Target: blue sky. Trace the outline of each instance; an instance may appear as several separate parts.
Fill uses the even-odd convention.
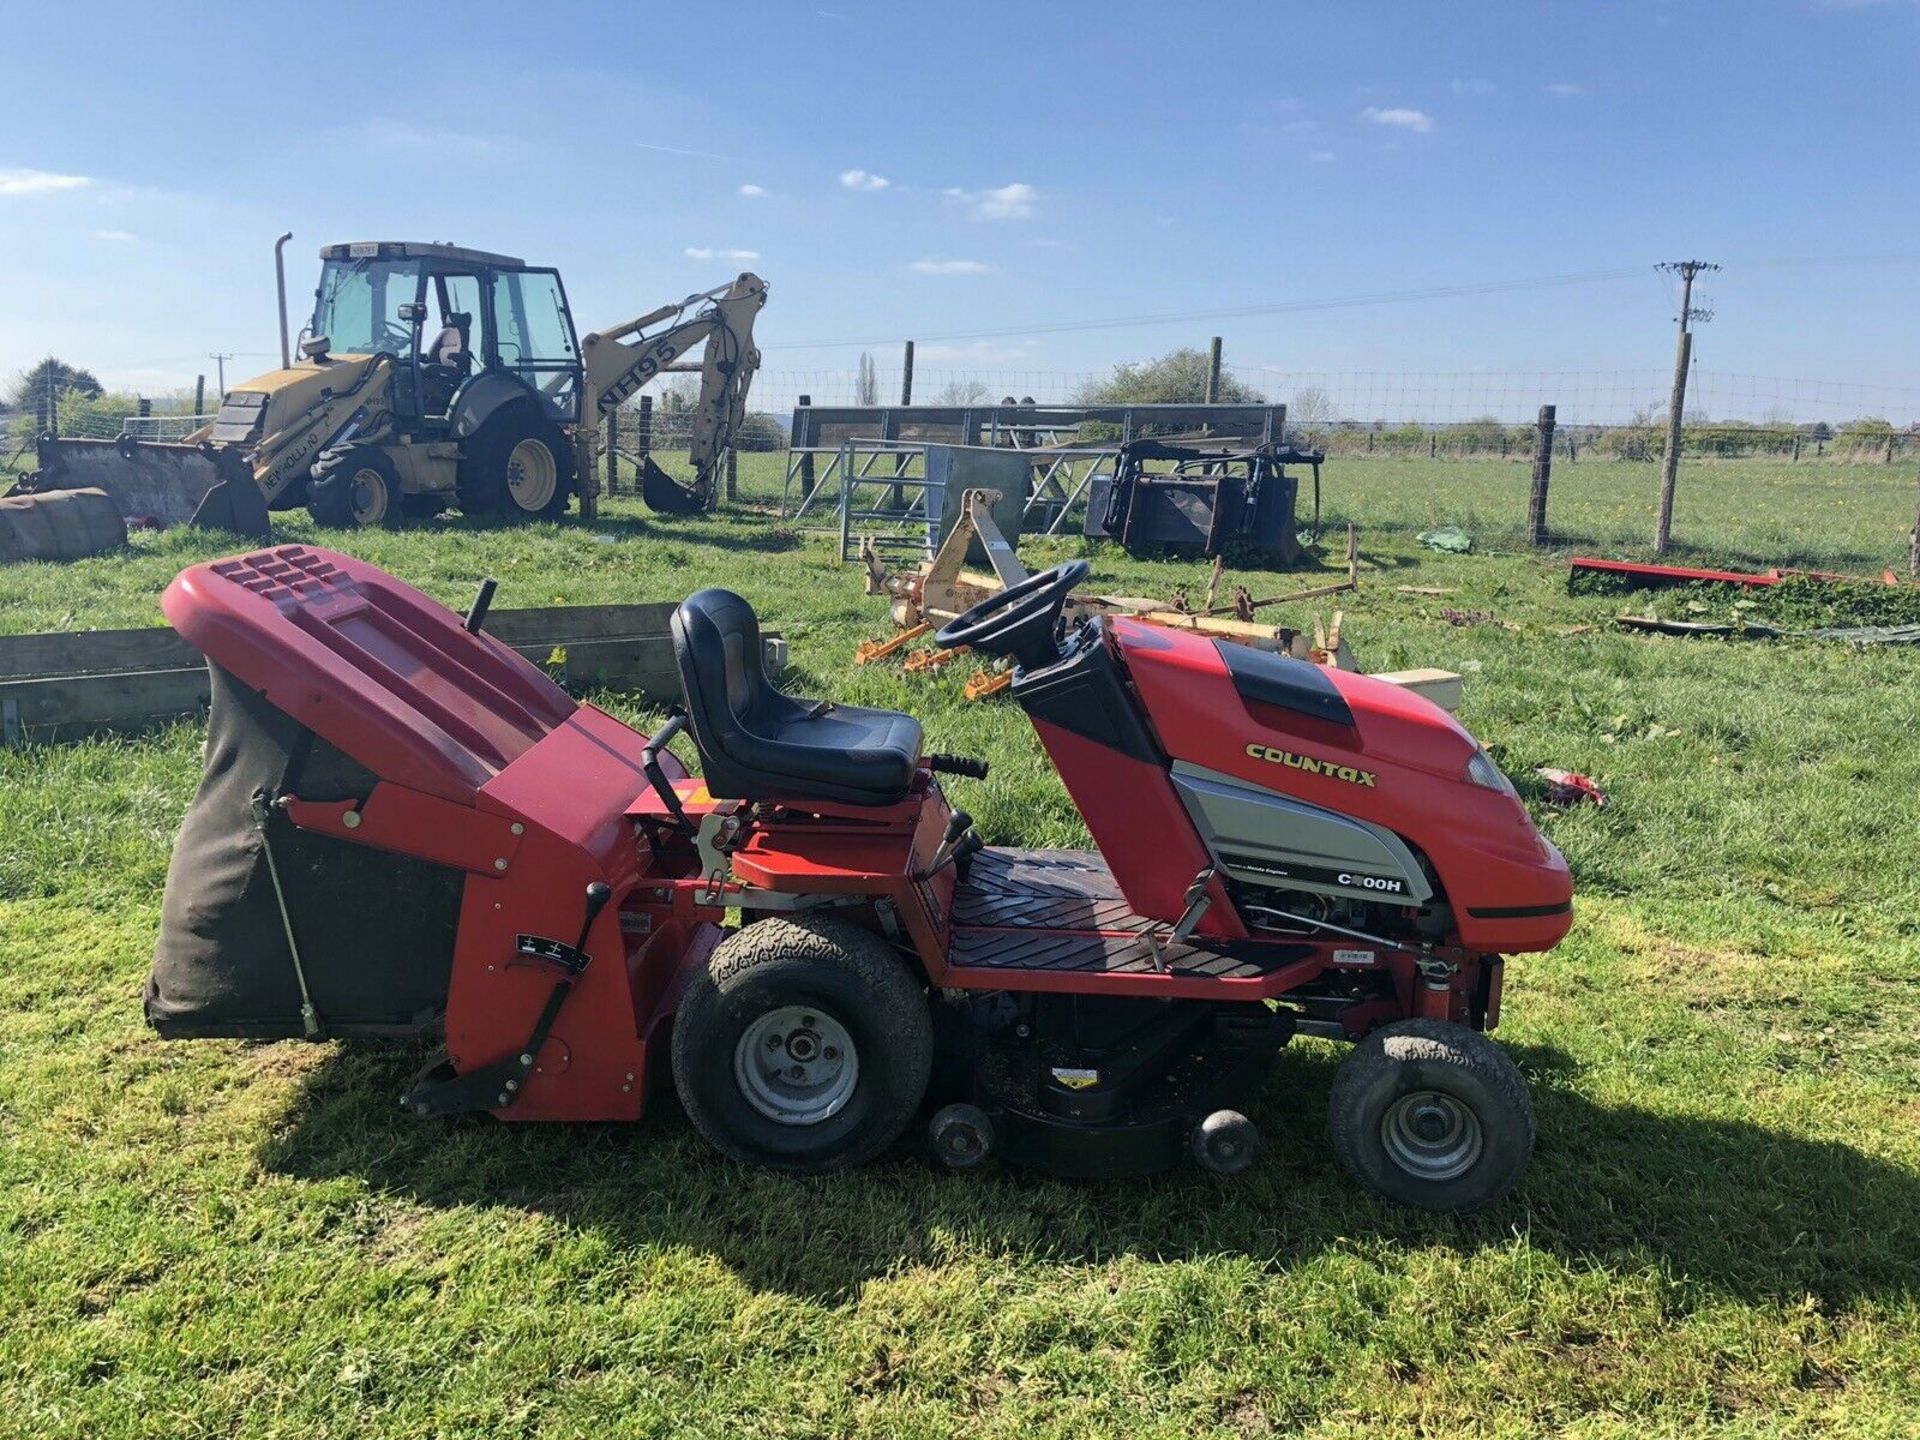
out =
[[[845,372],[865,340],[888,367],[901,337],[919,337],[923,372],[1088,372],[1224,333],[1230,362],[1288,372],[1656,374],[1671,362],[1673,298],[1652,262],[1697,254],[1726,264],[1707,289],[1700,364],[1747,375],[1856,382],[1920,402],[1920,96],[1920,6],[1908,0],[1478,4],[1049,4],[363,5],[34,6],[9,16],[0,158],[0,376],[52,351],[134,389],[189,384],[211,350],[239,351],[228,377],[267,367],[275,349],[270,242],[289,229],[296,312],[325,240],[443,238],[561,266],[582,327],[611,322],[750,266],[773,288],[759,332],[769,377]],[[1447,298],[1209,318],[1209,312],[1624,270],[1618,278]],[[1054,327],[1156,314],[1189,318],[1093,330]]]

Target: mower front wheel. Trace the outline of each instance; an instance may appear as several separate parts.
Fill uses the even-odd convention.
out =
[[[742,928],[715,949],[705,973],[695,977],[679,1007],[672,1040],[673,1073],[681,1104],[702,1136],[733,1159],[791,1172],[822,1172],[861,1164],[891,1146],[918,1112],[930,1075],[933,1044],[931,1016],[922,983],[877,935],[844,922],[802,915],[769,917]]]
[[[1432,1211],[1461,1214],[1486,1208],[1508,1195],[1530,1164],[1536,1131],[1535,1116],[1523,1077],[1503,1052],[1480,1032],[1449,1022],[1415,1019],[1384,1027],[1362,1041],[1338,1069],[1330,1100],[1331,1133],[1336,1154],[1358,1179],[1388,1200]]]

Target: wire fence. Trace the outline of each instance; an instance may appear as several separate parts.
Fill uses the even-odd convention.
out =
[[[1329,372],[1228,364],[1221,373],[1238,398],[1287,404],[1296,423],[1384,428],[1403,424],[1440,425],[1491,420],[1513,426],[1531,424],[1541,403],[1556,404],[1562,427],[1614,427],[1648,423],[1665,412],[1672,383],[1672,371]],[[1888,422],[1895,430],[1920,426],[1920,388],[1858,382],[1755,376],[1695,365],[1689,375],[1687,414],[1690,424],[1728,427],[1826,425],[1830,431],[1867,417]],[[920,364],[912,372],[911,399],[918,404],[961,405],[1031,400],[1041,404],[1065,404],[1090,398],[1114,379],[1114,372]],[[876,359],[872,369],[763,369],[754,377],[754,408],[782,415],[808,396],[817,405],[894,404],[903,397],[903,365]],[[1195,402],[1197,395],[1129,396]]]
[[[1657,462],[1664,456],[1670,373],[1655,370],[1458,372],[1295,371],[1261,365],[1227,365],[1222,372],[1223,398],[1264,400],[1288,405],[1287,439],[1330,455],[1429,460],[1531,458],[1534,417],[1542,403],[1558,408],[1557,456],[1565,462]],[[1696,364],[1690,376],[1682,451],[1691,459],[1900,465],[1920,457],[1920,389],[1874,383],[1747,375]],[[155,396],[67,391],[4,422],[15,446],[42,431],[80,438],[180,440],[211,418],[195,411],[191,388]],[[822,406],[893,403],[903,397],[903,357],[874,356],[872,365],[808,370],[765,368],[756,375],[742,450],[783,449],[791,410],[804,400]],[[977,405],[1021,401],[1061,405],[1088,399],[1113,380],[1114,372],[945,364],[916,365],[910,395],[918,404]],[[684,384],[668,384],[653,400],[646,449],[685,449],[692,420]],[[620,417],[625,448],[643,449],[636,401]]]

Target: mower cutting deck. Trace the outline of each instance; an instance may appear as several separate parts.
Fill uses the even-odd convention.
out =
[[[1518,1072],[1480,1033],[1498,1022],[1503,954],[1551,948],[1571,924],[1569,873],[1482,750],[1445,712],[1390,685],[1119,618],[1060,623],[1083,561],[1028,579],[958,617],[938,639],[1013,661],[1013,687],[1100,849],[1076,851],[987,848],[940,778],[984,779],[984,762],[924,752],[919,724],[904,714],[788,698],[766,680],[752,607],[724,590],[690,596],[672,625],[687,705],[650,738],[573,699],[484,630],[484,600],[461,619],[360,560],[292,545],[186,570],[164,596],[169,619],[208,656],[216,680],[206,775],[175,850],[146,1010],[162,1034],[337,1037],[444,1032],[446,1048],[402,1098],[420,1116],[484,1109],[506,1119],[636,1119],[668,1072],[695,1127],[728,1156],[794,1171],[826,1170],[876,1157],[925,1114],[932,1153],[960,1169],[997,1154],[1088,1178],[1144,1172],[1189,1156],[1220,1174],[1245,1168],[1258,1140],[1246,1117],[1280,1048],[1296,1033],[1359,1042],[1333,1085],[1332,1148],[1380,1194],[1429,1209],[1470,1210],[1504,1195],[1526,1169],[1534,1122]],[[702,772],[690,777],[668,748],[688,733]]]

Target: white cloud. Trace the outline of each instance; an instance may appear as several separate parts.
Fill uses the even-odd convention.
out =
[[[764,198],[768,193],[765,188],[756,184],[748,183],[738,186],[737,194],[743,198]]]
[[[1381,126],[1404,129],[1419,133],[1430,133],[1435,127],[1435,122],[1424,112],[1417,109],[1401,107],[1384,108],[1370,106],[1361,111],[1360,118]]]
[[[1316,150],[1309,154],[1308,159],[1313,163],[1320,164],[1331,163],[1335,157],[1333,152],[1326,150]]]
[[[977,191],[968,191],[959,187],[949,187],[942,192],[947,198],[969,203],[971,218],[983,221],[1025,220],[1031,217],[1040,192],[1030,184],[1015,182],[1000,187]]]
[[[413,155],[427,155],[472,161],[506,158],[517,153],[519,147],[514,141],[461,131],[423,127],[390,118],[375,118],[359,126],[360,134],[371,143],[386,150]]]
[[[759,252],[749,249],[721,248],[706,246],[690,247],[684,250],[686,257],[698,260],[724,259],[743,261],[756,260],[760,258]]]
[[[1558,82],[1549,84],[1545,87],[1546,93],[1554,97],[1563,99],[1576,97],[1586,93],[1586,87],[1581,84],[1569,82]]]
[[[917,273],[932,275],[974,275],[987,272],[991,267],[982,261],[964,259],[925,258],[914,262],[908,268]]]
[[[1496,88],[1493,83],[1484,79],[1475,77],[1450,81],[1450,90],[1457,96],[1473,96],[1491,94]]]
[[[859,191],[878,191],[888,188],[892,183],[888,178],[857,168],[842,171],[839,178],[842,186],[849,189]]]
[[[94,237],[100,240],[119,243],[131,243],[136,241],[138,237],[132,233],[124,230],[114,229],[102,229],[93,232]]]
[[[1025,219],[1031,216],[1038,194],[1036,188],[1029,184],[1017,182],[986,191],[976,205],[974,212],[976,218],[987,220]]]
[[[90,177],[62,174],[27,168],[0,169],[0,197],[17,196],[75,189],[91,184]]]

